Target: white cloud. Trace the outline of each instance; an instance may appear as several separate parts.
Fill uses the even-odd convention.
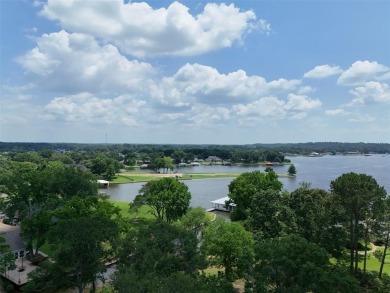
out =
[[[248,104],[240,104],[233,106],[234,113],[238,116],[245,116],[268,117],[281,117],[285,115],[284,102],[275,97],[269,96],[271,97],[265,97]]]
[[[351,67],[342,73],[337,82],[337,83],[341,85],[356,86],[364,84],[367,82],[372,81],[382,80],[389,75],[390,68],[376,62],[364,61],[356,61]]]
[[[267,84],[267,88],[268,92],[272,92],[271,93],[275,91],[278,92],[286,91],[290,91],[294,89],[301,84],[301,81],[300,80],[292,79],[294,80],[289,80],[281,78],[281,79],[276,80],[272,81]]]
[[[207,106],[201,105],[199,105],[193,109],[195,113],[189,118],[189,121],[194,124],[200,126],[205,126],[209,127],[218,124],[225,124],[230,120],[231,116],[230,110],[224,107],[219,107],[211,108]]]
[[[37,46],[22,56],[18,58],[18,61],[26,71],[27,77],[40,87],[66,93],[75,93],[84,91],[91,92],[108,91],[124,89],[130,90],[139,90],[145,88],[150,82],[150,78],[155,74],[155,70],[150,64],[137,61],[137,60],[130,61],[119,53],[116,47],[109,45],[101,46],[90,36],[84,34],[76,33],[70,34],[64,31],[61,31],[56,33],[44,34],[36,40]]]
[[[287,98],[287,102],[276,97],[272,96],[261,98],[249,104],[240,104],[232,106],[232,111],[239,117],[241,122],[259,120],[265,117],[277,119],[293,119],[295,120],[304,118],[308,115],[306,111],[319,107],[322,103],[318,100],[312,100],[306,96],[302,96],[291,94],[289,94]]]
[[[298,113],[291,113],[291,116],[288,117],[288,119],[293,120],[301,120],[307,117],[308,115],[308,113],[304,112],[300,112]]]
[[[102,0],[96,1],[70,0],[49,0],[42,10],[40,14],[52,20],[60,21],[61,27],[69,31],[85,33],[114,44],[127,53],[139,57],[166,55],[178,55],[185,56],[196,55],[215,50],[232,46],[232,44],[241,42],[245,35],[256,29],[269,33],[271,29],[269,23],[264,20],[256,21],[256,16],[253,11],[242,11],[233,4],[227,5],[223,3],[219,4],[211,3],[206,4],[202,13],[195,16],[191,15],[188,8],[175,0],[168,8],[155,9],[144,2],[130,2],[126,3],[122,0]]]
[[[144,101],[135,99],[130,96],[125,96],[123,95],[113,99],[100,99],[89,93],[80,93],[72,96],[56,97],[46,105],[44,110],[50,119],[63,120],[73,122],[80,121],[87,122],[91,122],[99,124],[111,124],[121,120],[126,125],[132,126],[137,124],[136,117],[145,103]]]
[[[331,116],[345,116],[349,114],[350,114],[350,113],[344,110],[339,108],[340,109],[326,110],[325,113],[326,115]]]
[[[303,95],[311,93],[316,91],[316,88],[314,88],[310,86],[302,86],[298,89],[297,94]]]
[[[358,114],[354,117],[347,120],[350,122],[356,122],[361,123],[372,122],[376,120],[376,118],[366,114]]]
[[[248,76],[245,71],[240,70],[226,74],[219,73],[215,68],[198,64],[186,64],[177,71],[173,76],[163,78],[161,82],[153,86],[151,95],[155,102],[165,106],[180,107],[187,107],[192,103],[197,103],[219,105],[229,105],[240,103],[250,102],[265,96],[292,91],[302,82],[298,80],[291,80],[281,79],[268,82],[261,76]]]
[[[371,81],[372,82],[368,82],[362,86],[357,87],[349,92],[355,96],[350,105],[361,105],[369,103],[390,103],[390,89],[388,84]]]
[[[284,107],[288,110],[308,110],[313,109],[318,107],[322,104],[320,100],[316,99],[317,100],[313,100],[304,95],[301,95],[289,94],[287,98],[288,100]]]
[[[342,70],[339,66],[323,65],[319,65],[321,66],[317,66],[313,69],[305,73],[304,76],[306,78],[321,79],[334,75],[339,74],[343,71]]]

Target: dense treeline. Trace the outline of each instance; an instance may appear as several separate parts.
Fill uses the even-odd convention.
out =
[[[133,151],[121,148],[117,150],[99,149],[87,151],[70,150],[54,149],[46,148],[39,151],[27,151],[15,150],[4,152],[0,156],[5,159],[9,159],[15,162],[28,162],[36,164],[46,164],[49,162],[59,161],[68,166],[75,166],[82,169],[88,169],[94,174],[108,180],[114,179],[119,170],[128,167],[145,167],[158,173],[160,172],[167,173],[172,171],[178,167],[180,163],[190,163],[194,161],[202,161],[206,160],[208,164],[257,164],[268,161],[282,163],[288,161],[282,153],[270,150],[242,150],[218,148],[199,148],[177,149],[158,147],[147,147],[146,146]]]
[[[36,143],[0,142],[0,152],[17,151],[40,151],[48,149],[55,150],[88,151],[104,151],[127,152],[150,152],[151,150],[160,151],[169,154],[176,150],[185,150],[196,155],[205,152],[210,152],[214,153],[218,150],[223,152],[237,150],[237,151],[260,150],[272,150],[278,152],[297,154],[308,154],[312,152],[325,153],[344,153],[351,152],[368,153],[370,152],[383,154],[384,153],[390,153],[390,143],[364,143],[320,142],[294,143],[255,144],[245,145],[192,145],[170,144],[162,144],[158,145],[154,144],[86,144],[64,143]]]

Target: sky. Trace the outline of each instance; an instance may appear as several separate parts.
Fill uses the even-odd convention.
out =
[[[0,0],[0,142],[130,143],[173,144],[233,144],[323,142],[365,142],[390,143],[390,1],[366,0],[292,0],[180,1],[66,0],[45,1],[19,0]]]

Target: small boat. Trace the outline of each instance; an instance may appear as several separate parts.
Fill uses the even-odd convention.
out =
[[[273,163],[272,162],[268,162],[267,161],[266,166],[273,166]]]

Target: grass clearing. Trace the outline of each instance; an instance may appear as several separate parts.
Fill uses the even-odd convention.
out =
[[[380,266],[380,261],[375,257],[373,253],[369,253],[367,259],[367,270],[370,271],[374,271],[379,272]],[[390,275],[390,255],[387,255],[386,257],[385,264],[383,268],[383,273]],[[359,268],[363,269],[364,264],[363,259],[359,262]],[[384,248],[379,246],[377,250],[382,250],[382,252]]]
[[[178,179],[183,180],[200,179],[223,178],[235,178],[242,174],[237,172],[217,173],[183,173],[179,175],[174,173],[169,173],[165,174],[159,173],[150,173],[128,172],[124,172],[117,174],[116,178],[109,182],[119,184],[125,183],[146,182],[159,179],[166,177],[173,177],[182,176]],[[279,178],[290,177],[292,178],[295,177],[287,174],[278,174]]]
[[[150,207],[145,205],[140,207],[137,212],[130,212],[129,209],[129,203],[127,202],[113,201],[111,200],[109,201],[120,208],[120,213],[122,217],[130,219],[139,218],[143,218],[148,220],[155,219],[155,218],[151,213],[151,209]]]

